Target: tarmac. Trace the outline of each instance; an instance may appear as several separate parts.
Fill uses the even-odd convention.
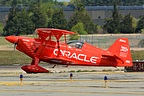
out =
[[[66,70],[66,68],[58,67],[55,69],[49,69],[56,72],[48,73],[31,74],[27,74],[19,68],[21,67],[19,66],[0,66],[0,96],[51,96],[144,96],[144,72],[133,72],[129,73],[129,72],[118,71],[104,72],[100,71],[96,72],[73,72],[73,77],[71,81],[70,76],[70,72],[66,71],[62,72],[60,70]],[[80,68],[85,70],[88,69],[94,70],[93,69],[97,67],[69,67],[71,68],[67,68],[67,70],[77,70]],[[19,74],[23,74],[24,77],[22,82],[20,82]],[[105,83],[104,78],[104,76],[107,76],[108,80],[107,79],[107,83]],[[104,70],[98,67],[97,68],[98,69]],[[58,69],[59,71],[57,72]]]

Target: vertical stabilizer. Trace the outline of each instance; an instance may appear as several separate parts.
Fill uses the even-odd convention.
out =
[[[108,51],[113,54],[116,58],[117,64],[114,65],[117,66],[132,66],[133,65],[132,62],[131,54],[128,40],[127,38],[120,38],[116,40],[113,45],[109,47]]]

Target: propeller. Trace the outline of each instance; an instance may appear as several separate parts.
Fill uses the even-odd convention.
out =
[[[14,52],[16,48],[16,45],[19,43],[14,43]]]
[[[19,41],[19,37],[17,35],[16,38],[17,36],[17,40],[18,41],[14,42],[14,52],[16,48],[16,46],[17,46]]]
[[[17,30],[15,35],[17,38],[17,42],[14,42],[14,52],[17,45],[19,40],[18,37],[20,28],[20,24],[18,22],[18,25]]]
[[[4,38],[11,43],[15,44],[14,45],[14,51],[15,49],[15,48],[18,43],[19,39],[18,40],[18,36],[8,36]]]

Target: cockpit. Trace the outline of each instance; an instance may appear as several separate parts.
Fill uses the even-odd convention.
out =
[[[69,46],[81,49],[84,43],[84,42],[76,40],[70,40],[72,41],[68,41],[67,43]]]

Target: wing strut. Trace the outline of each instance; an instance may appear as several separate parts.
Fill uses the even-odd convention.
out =
[[[56,37],[57,41],[58,54],[57,57],[59,57],[61,55],[60,50],[60,46],[59,41],[60,37],[64,34],[58,34],[55,32],[53,32],[53,35]]]
[[[64,35],[65,37],[65,42],[66,44],[66,35],[69,34],[73,34],[75,33],[70,31],[58,29],[48,28],[40,28],[36,29],[37,31],[36,32],[38,33],[39,37],[40,38],[44,40],[49,36],[54,35],[56,37],[57,41],[58,54],[57,56],[58,58],[61,54],[60,51],[60,47],[59,40],[62,35]]]

